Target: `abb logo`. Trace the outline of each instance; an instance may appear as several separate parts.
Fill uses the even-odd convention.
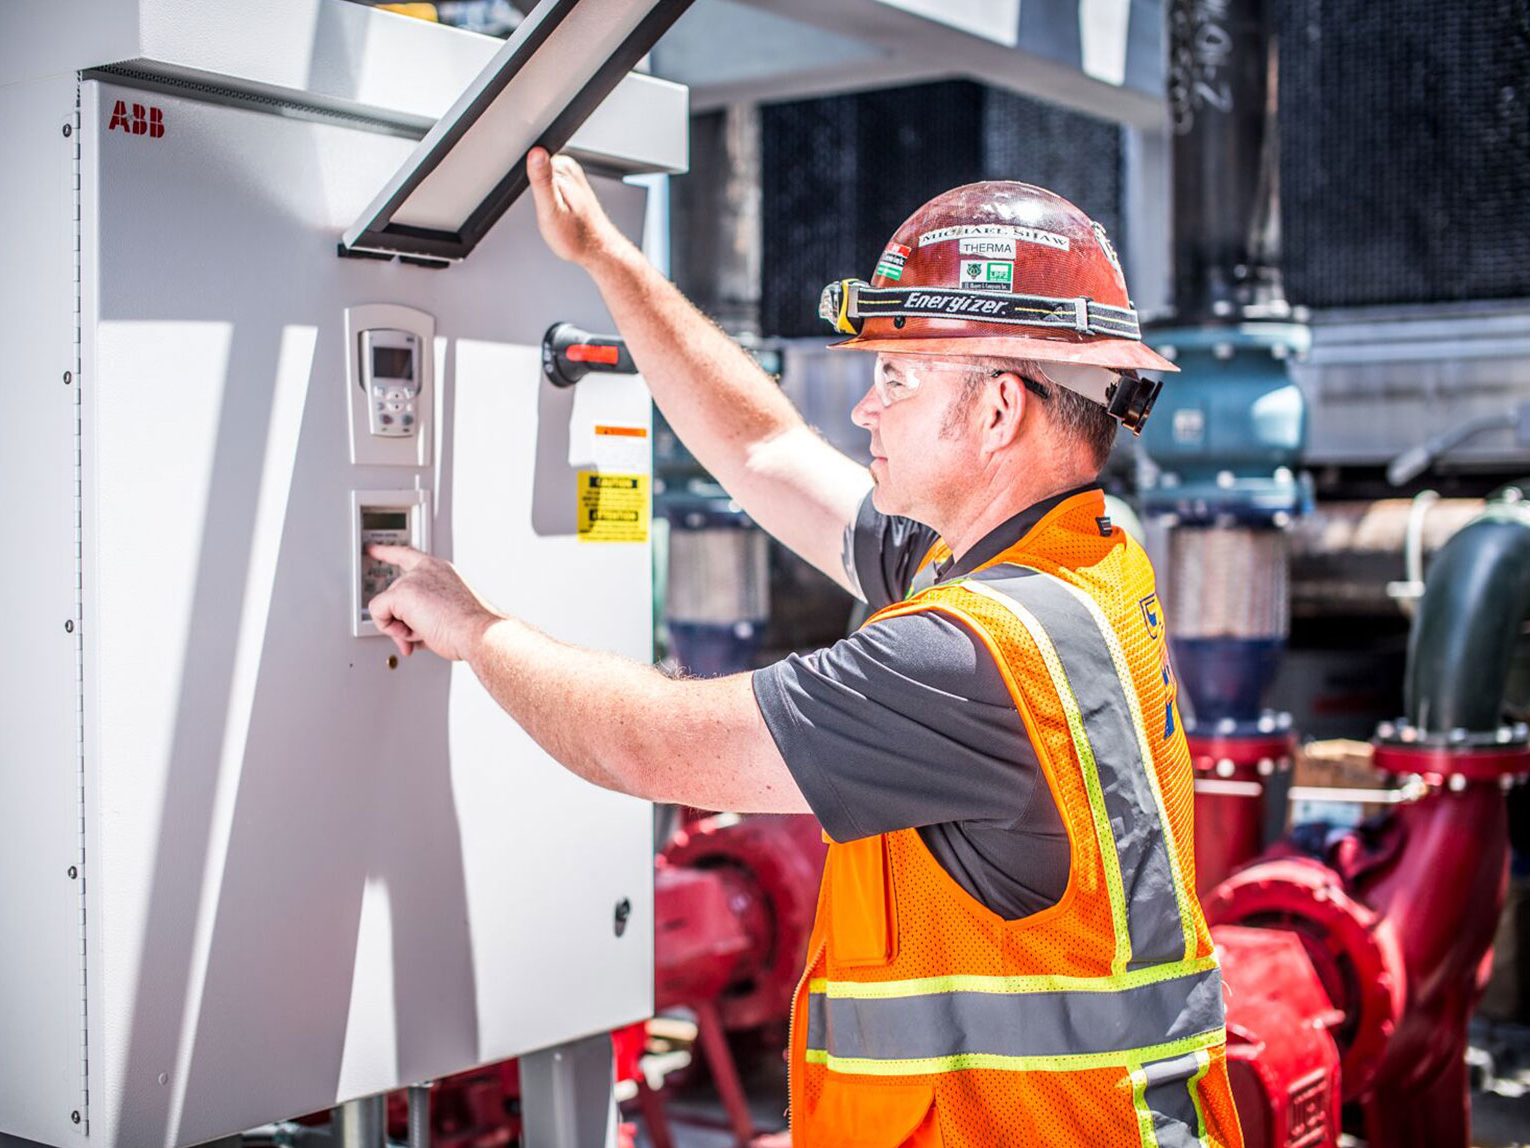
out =
[[[165,124],[161,108],[134,103],[129,105],[124,100],[116,100],[107,130],[120,130],[138,136],[147,135],[152,138],[162,138],[165,133]]]

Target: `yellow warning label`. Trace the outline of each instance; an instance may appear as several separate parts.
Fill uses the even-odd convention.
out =
[[[579,541],[592,542],[648,542],[650,527],[650,505],[649,478],[647,474],[620,474],[592,471],[579,471],[577,477],[577,528]]]

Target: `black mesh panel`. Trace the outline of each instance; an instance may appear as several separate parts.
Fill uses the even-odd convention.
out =
[[[1105,226],[1120,250],[1120,131],[1115,125],[971,82],[954,81],[766,106],[761,109],[763,274],[761,317],[763,334],[790,337],[832,334],[817,316],[818,295],[825,282],[851,276],[869,278],[878,255],[899,225],[928,199],[953,187],[983,179],[1016,179],[1046,187],[1072,200]]]
[[[1279,6],[1281,43],[1280,110],[1285,288],[1291,302],[1319,307],[1530,296],[1530,0],[1477,0],[1459,5],[1420,0],[1289,0]]]

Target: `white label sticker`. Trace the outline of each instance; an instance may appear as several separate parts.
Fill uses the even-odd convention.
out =
[[[963,289],[990,290],[1007,292],[1011,290],[1013,274],[1013,263],[1008,261],[964,259],[960,266],[960,278],[959,287]]]
[[[964,256],[979,256],[992,259],[1014,259],[1016,255],[1016,241],[1012,238],[985,238],[967,237],[961,239],[959,245],[959,253]]]
[[[919,238],[919,246],[923,247],[933,243],[955,239],[959,240],[982,239],[1010,239],[1049,247],[1062,251],[1068,251],[1071,245],[1067,236],[1027,226],[1006,224],[986,224],[947,227],[924,233]]]

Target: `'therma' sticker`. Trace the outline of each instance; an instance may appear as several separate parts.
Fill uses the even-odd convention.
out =
[[[1016,240],[1012,237],[964,237],[959,240],[959,253],[963,256],[978,256],[989,259],[1016,259]]]
[[[973,290],[1010,291],[1012,284],[1013,263],[1008,261],[965,259],[960,263],[960,277],[959,288]]]

